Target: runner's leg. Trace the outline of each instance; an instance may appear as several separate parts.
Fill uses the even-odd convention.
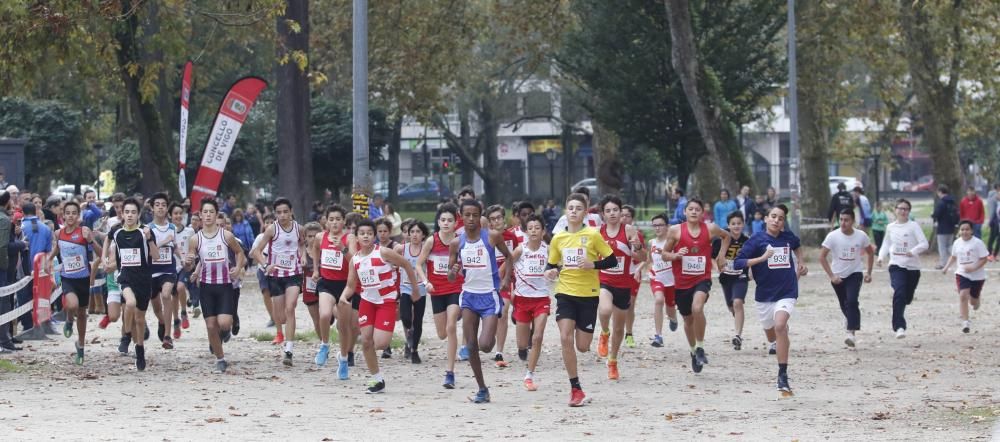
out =
[[[533,319],[534,333],[531,337],[531,348],[527,363],[528,371],[533,373],[535,371],[540,355],[542,347],[544,335],[544,329],[547,322],[548,314],[543,313]],[[525,336],[527,342],[527,336],[530,332],[529,323],[524,323]],[[521,328],[521,323],[517,325]]]
[[[658,290],[653,293],[654,299],[654,330],[656,336],[662,336],[663,332],[664,306],[665,307],[664,293],[662,291]],[[634,305],[631,310],[633,312],[632,316],[634,319]]]
[[[480,341],[477,337],[477,332],[479,328],[480,317],[475,311],[468,309],[462,309],[463,334],[466,338],[466,346],[470,349],[469,356],[469,362],[479,389],[486,389],[479,352],[484,349],[480,347]],[[489,348],[484,351],[488,351],[494,346],[490,343]],[[496,339],[494,334],[490,339]]]

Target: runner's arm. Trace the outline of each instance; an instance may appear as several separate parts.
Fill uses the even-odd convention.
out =
[[[827,259],[831,250],[825,246],[821,248],[819,259],[820,264],[824,271],[827,275],[829,279],[833,280],[835,276],[832,271],[831,266]],[[869,265],[868,269],[870,274],[871,268],[872,260],[870,253],[868,257]]]
[[[681,249],[685,251],[685,253],[674,253],[673,250],[679,240],[680,232],[680,225],[674,225],[668,228],[667,240],[661,253],[663,261],[675,261],[677,260],[686,253],[686,248]]]
[[[344,288],[340,297],[340,303],[346,305],[350,305],[350,298],[354,296],[354,289],[356,284],[358,280],[355,269],[353,264],[349,264],[349,270],[347,282]]]
[[[403,269],[406,274],[409,281],[419,281],[416,278],[416,273],[413,267],[403,256],[393,250],[382,248],[381,253],[382,257],[391,264]],[[411,299],[415,301],[419,300],[420,296],[419,290],[414,283],[411,283],[414,289],[411,295]]]
[[[239,242],[233,234],[223,229],[224,239],[229,249],[233,252],[236,259],[236,265],[234,269],[230,269],[231,273],[235,273],[237,275],[233,279],[240,279],[246,266],[246,259],[242,247]]]
[[[197,248],[198,244],[198,236],[195,235],[190,237],[187,242],[188,251],[187,256],[184,261],[184,266],[185,270],[193,271],[194,263],[196,255],[197,257],[198,252]]]
[[[267,263],[263,255],[262,251],[270,242],[274,237],[274,229],[273,224],[266,228],[261,239],[251,252],[251,257],[255,260],[258,265],[264,265],[265,267],[270,267]],[[269,269],[265,269],[265,274],[270,275]]]
[[[457,273],[460,269],[460,264],[458,263],[458,259],[459,237],[455,236],[450,243],[449,248],[449,255],[448,278],[449,282],[454,282],[457,278]]]

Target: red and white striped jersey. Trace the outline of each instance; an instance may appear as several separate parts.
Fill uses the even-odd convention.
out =
[[[514,295],[523,297],[542,298],[549,296],[551,283],[544,275],[548,257],[548,247],[543,241],[537,250],[529,250],[527,243],[521,244],[522,252],[514,267],[514,273],[517,281],[514,287]]]
[[[274,273],[269,276],[284,277],[289,277],[299,275],[303,273],[301,264],[299,251],[300,235],[298,223],[293,221],[291,231],[285,231],[276,220],[274,223],[274,236],[269,244],[270,248],[270,252],[268,256],[268,263],[275,266]]]
[[[204,284],[232,284],[229,272],[230,265],[229,258],[228,247],[224,239],[224,231],[219,228],[215,235],[211,237],[205,236],[204,230],[197,232],[198,243],[197,248],[198,254],[201,261],[201,272],[199,276],[200,282]]]
[[[360,251],[352,257],[351,263],[354,268],[362,290],[360,294],[363,299],[374,304],[381,304],[387,301],[395,301],[398,292],[397,273],[393,266],[383,259],[381,253],[381,246],[376,244],[370,254],[360,256]]]

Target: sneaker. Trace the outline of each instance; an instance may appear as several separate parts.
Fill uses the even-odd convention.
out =
[[[377,381],[373,379],[367,383],[367,389],[366,394],[377,394],[384,393],[385,389],[385,384],[384,380],[380,381]]]
[[[63,333],[66,338],[70,338],[72,336],[73,332],[73,323],[71,318],[63,323]]]
[[[230,340],[232,336],[232,332],[227,330],[225,331],[220,331],[220,339],[221,339],[223,343],[228,343]]]
[[[783,396],[787,397],[793,395],[792,390],[790,386],[788,381],[787,374],[779,374],[777,381],[777,389],[781,394]]]
[[[150,333],[148,325],[145,327],[143,340],[144,342],[149,340],[150,334]]]
[[[490,403],[490,396],[488,388],[481,388],[477,393],[471,402],[478,404],[485,403]]]
[[[776,355],[777,351],[776,344],[776,342],[772,342],[769,344],[768,353],[770,355]]]
[[[524,386],[527,391],[536,391],[538,386],[534,383],[532,378],[525,378],[523,382],[524,382]]]
[[[663,340],[662,336],[658,335],[655,335],[652,339],[652,341],[651,346],[659,348],[663,347]]]
[[[79,343],[74,343],[76,354],[74,359],[74,363],[77,365],[82,365],[84,360],[84,348],[79,345]]]
[[[519,349],[518,352],[518,358],[522,361],[527,361],[529,353],[529,349]]]
[[[735,350],[739,351],[741,349],[743,341],[741,337],[742,336],[736,335],[731,341]]]
[[[217,361],[213,370],[212,373],[217,374],[222,374],[226,372],[228,367],[228,363],[224,360],[221,360]]]
[[[620,377],[620,375],[617,364],[617,361],[611,361],[609,360],[607,364],[608,370],[608,380],[618,380]]]
[[[189,318],[186,312],[185,312],[181,314],[181,327],[184,329],[189,329],[190,325]]]
[[[122,355],[127,355],[129,350],[129,345],[132,340],[130,336],[125,335],[120,337],[120,342],[118,348],[118,352]]]
[[[443,387],[447,389],[455,389],[455,377],[454,372],[450,371],[446,371],[444,378]]]
[[[157,329],[157,335],[160,341],[162,342],[166,336],[165,327],[164,323],[159,323]]]
[[[704,349],[702,347],[698,347],[695,351],[695,354],[698,359],[700,364],[703,365],[707,365],[710,363],[709,362],[705,353]]]
[[[173,330],[172,334],[174,339],[179,339],[181,336],[181,323],[180,319],[175,319],[173,322]]]
[[[201,314],[201,310],[199,306],[198,308],[197,306],[193,308],[193,317],[195,318],[199,318]]]
[[[895,335],[897,339],[902,339],[906,337],[906,332],[904,328],[898,328],[895,333],[897,333]]]
[[[144,346],[136,346],[135,350],[136,354],[136,367],[138,371],[144,371],[146,367],[146,360],[144,356]]]
[[[381,357],[383,359],[389,359],[392,357],[392,353],[391,348],[387,348],[383,350]]]
[[[276,333],[275,338],[271,341],[272,345],[280,345],[284,343],[284,338],[283,333],[280,332]]]
[[[702,371],[703,367],[703,366],[698,359],[694,353],[691,353],[692,366],[692,370],[696,373],[700,373]]]
[[[349,370],[348,363],[346,359],[342,359],[338,357],[338,369],[337,373],[340,380],[349,380]]]
[[[106,329],[110,323],[110,319],[108,315],[104,315],[99,323],[99,328],[102,329]]]
[[[354,352],[349,352],[347,361],[349,367],[354,367],[355,365],[355,356]]]
[[[607,357],[609,352],[609,335],[602,332],[599,337],[598,350],[598,357]]]
[[[855,337],[854,335],[849,333],[845,338],[845,343],[848,347],[853,348],[854,348],[856,344]]]
[[[460,361],[467,361],[469,358],[469,351],[467,347],[463,345],[460,349],[458,353],[458,357]]]
[[[504,362],[503,356],[501,353],[497,353],[494,358],[495,364],[497,368],[506,368],[510,365],[505,361]]]
[[[579,388],[572,388],[571,393],[571,397],[569,403],[569,407],[579,407],[583,406],[586,398],[586,396],[583,391]]]
[[[270,328],[275,326],[275,324],[273,320],[268,320],[268,321],[265,326],[266,328]]]
[[[326,364],[328,359],[329,353],[329,344],[321,344],[318,351],[314,361],[317,366],[322,367]]]
[[[626,334],[625,341],[625,345],[629,348],[635,348],[636,346],[635,340],[632,334]]]
[[[234,316],[232,328],[232,335],[236,336],[239,335],[240,329],[240,320],[238,314]]]
[[[965,333],[970,333],[971,325],[971,321],[965,319],[962,323],[962,332]]]
[[[943,265],[941,264],[936,264],[934,268],[935,270],[939,270],[943,269]]]
[[[409,344],[405,344],[407,345],[404,345],[403,358],[404,359],[410,358],[411,354],[411,350],[410,349]]]
[[[165,349],[173,349],[174,347],[172,338],[168,336],[165,336],[162,340],[161,346]]]
[[[415,350],[411,352],[410,359],[412,364],[420,364],[423,362],[422,361],[417,351],[415,351]]]
[[[283,365],[289,367],[293,366],[292,359],[292,352],[288,351],[284,351]]]
[[[669,322],[669,328],[671,332],[675,332],[678,328],[678,323],[676,320],[670,319]]]

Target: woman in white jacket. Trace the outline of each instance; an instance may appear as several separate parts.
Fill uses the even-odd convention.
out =
[[[920,278],[920,264],[919,255],[928,249],[928,242],[919,224],[909,219],[910,211],[912,207],[911,203],[905,199],[897,199],[895,207],[895,221],[887,226],[886,234],[879,252],[877,264],[881,267],[887,256],[889,257],[889,268],[890,280],[893,291],[893,299],[892,326],[897,338],[904,338],[907,325],[904,315],[906,306],[911,303]]]

